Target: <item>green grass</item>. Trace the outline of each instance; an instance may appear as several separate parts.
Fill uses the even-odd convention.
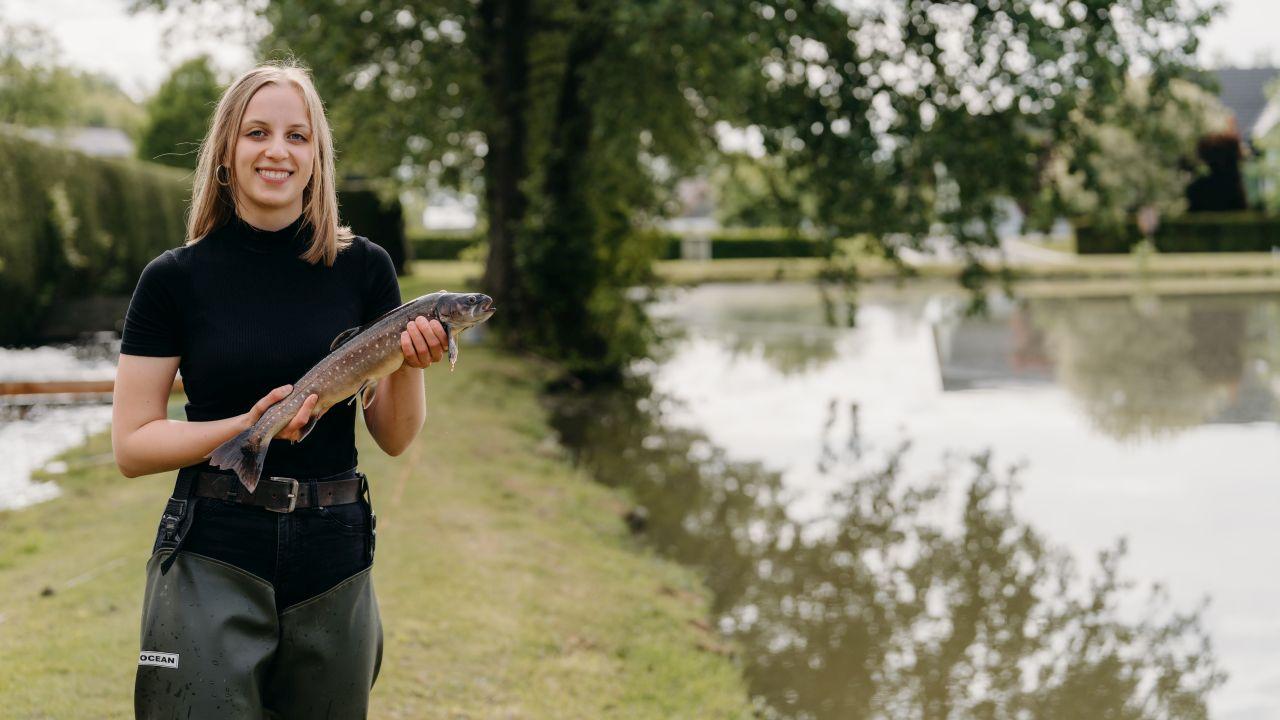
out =
[[[1051,281],[1061,283],[1109,283],[1147,279],[1169,281],[1214,279],[1223,281],[1244,280],[1255,283],[1262,279],[1280,278],[1280,258],[1267,253],[1198,253],[1194,254],[1114,255],[1074,256],[1069,262],[1026,264],[1014,268],[1015,276],[1024,281]],[[707,261],[679,260],[656,262],[655,271],[661,282],[678,285],[690,285],[711,282],[760,282],[816,279],[824,262],[815,258],[792,258],[788,259],[743,259]],[[894,267],[878,258],[866,258],[857,263],[859,275],[867,282],[895,282],[901,279]],[[959,264],[938,264],[918,268],[917,279],[956,281],[962,268]]]
[[[1117,286],[1129,287],[1131,281],[1149,281],[1163,286],[1176,285],[1185,279],[1192,286],[1210,285],[1219,289],[1275,288],[1280,279],[1280,257],[1265,253],[1192,253],[1180,254],[1073,256],[1069,262],[1020,265],[1014,272],[1026,288],[1036,287],[1035,293],[1051,287],[1058,291],[1077,290],[1084,293],[1112,293]],[[714,282],[759,282],[812,280],[819,276],[824,261],[817,258],[765,258],[704,261],[688,260],[659,261],[653,266],[659,282],[675,285],[692,285]],[[400,280],[406,299],[442,288],[453,290],[477,290],[483,269],[480,263],[460,261],[414,261],[410,274]],[[858,260],[859,275],[868,282],[896,282],[901,279],[894,267],[879,258],[869,257]],[[917,279],[956,281],[962,268],[957,264],[919,267]]]
[[[741,675],[719,638],[705,630],[709,598],[690,571],[658,558],[627,533],[620,518],[628,504],[624,496],[590,481],[568,465],[546,425],[536,397],[542,378],[534,364],[481,347],[465,346],[455,374],[440,366],[427,371],[428,421],[418,441],[398,459],[382,455],[363,431],[358,442],[380,524],[374,576],[387,637],[383,669],[373,695],[373,718],[744,718],[751,715]],[[129,718],[145,561],[173,474],[125,479],[111,465],[108,436],[103,433],[66,456],[74,470],[56,480],[65,492],[57,499],[0,516],[0,713],[7,718]]]
[[[410,272],[400,279],[402,295],[406,300],[443,289],[455,292],[471,292],[479,290],[483,267],[481,263],[462,261],[413,261],[410,265]]]

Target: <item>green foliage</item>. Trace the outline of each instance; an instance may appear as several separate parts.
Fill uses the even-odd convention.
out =
[[[795,183],[787,177],[787,170],[777,157],[753,158],[749,154],[728,154],[715,163],[710,172],[710,181],[716,192],[716,216],[720,224],[727,226],[763,227],[772,226],[798,226],[807,218],[817,217],[816,201],[812,194],[802,195],[797,191]]]
[[[28,126],[86,126],[119,128],[135,138],[143,122],[143,111],[107,76],[89,72],[75,71],[60,65],[58,44],[49,33],[38,26],[10,24],[0,17],[0,123]]]
[[[129,294],[144,265],[163,250],[181,244],[184,236],[184,207],[191,190],[181,173],[136,162],[91,158],[74,152],[33,144],[0,133],[0,226],[6,230],[0,236],[0,297],[4,298],[5,312],[0,315],[0,345],[30,341],[52,305],[62,299],[100,293]]]
[[[76,73],[72,79],[76,99],[69,109],[69,123],[78,126],[119,128],[136,140],[139,136],[147,120],[144,108],[127,95],[110,76],[93,73]]]
[[[469,232],[462,233],[454,232],[437,232],[421,230],[410,234],[408,241],[412,251],[412,257],[416,260],[454,260],[459,259],[463,252],[483,241],[483,236]]]
[[[1122,94],[1107,106],[1087,113],[1083,107],[1073,115],[1077,136],[1074,142],[1057,147],[1046,169],[1047,191],[1057,199],[1040,210],[1088,218],[1096,225],[1117,225],[1130,221],[1139,207],[1152,206],[1164,216],[1179,215],[1186,209],[1185,189],[1191,177],[1187,169],[1195,163],[1197,141],[1206,134],[1226,127],[1229,115],[1213,95],[1187,81],[1170,82],[1167,97],[1152,95],[1150,81],[1129,79]]]
[[[819,257],[827,255],[827,245],[824,241],[791,231],[779,234],[776,229],[764,229],[764,232],[756,231],[727,231],[710,236],[712,259],[786,257]]]
[[[825,255],[827,245],[821,240],[788,228],[766,227],[762,228],[733,228],[717,231],[707,238],[711,244],[711,259],[795,257],[820,257]],[[409,239],[415,260],[446,260],[459,259],[464,252],[484,242],[484,236],[470,232],[430,231],[421,230],[411,233]],[[679,259],[681,255],[681,237],[670,234],[661,234],[657,248],[662,259]]]
[[[379,192],[370,182],[348,181],[337,191],[341,221],[350,226],[355,234],[365,237],[387,250],[395,266],[398,275],[403,275],[407,272],[408,245],[406,239],[404,216],[399,198],[393,193]]]
[[[1163,103],[1170,96],[1170,81],[1193,66],[1197,32],[1214,13],[1211,7],[1175,1],[1074,3],[1051,10],[1032,0],[999,2],[857,4],[851,11],[836,3],[771,3],[757,8],[767,27],[759,33],[766,48],[760,66],[765,92],[740,124],[761,130],[767,155],[783,160],[796,197],[812,197],[816,224],[834,235],[902,233],[913,241],[944,230],[964,246],[991,244],[1000,198],[1011,198],[1027,209],[1055,201],[1058,191],[1044,174],[1051,159],[1080,142],[1083,121],[1096,121],[1122,100],[1128,77],[1139,70],[1148,75],[1151,104]],[[1084,176],[1085,190],[1094,188],[1095,177]]]
[[[1269,212],[1280,213],[1280,123],[1277,123],[1266,135],[1255,141],[1257,156],[1247,165],[1248,171],[1259,192],[1261,205]],[[1280,102],[1280,81],[1271,86],[1269,95],[1273,103]]]
[[[345,161],[366,174],[483,191],[491,246],[485,282],[508,310],[494,326],[512,345],[548,354],[588,373],[616,371],[639,344],[624,335],[640,318],[622,298],[634,274],[611,263],[643,252],[646,233],[667,207],[673,182],[702,168],[716,149],[718,123],[759,131],[772,175],[787,186],[772,216],[796,206],[823,237],[896,234],[912,243],[943,229],[965,246],[991,244],[1000,201],[1009,197],[1026,207],[1057,203],[1057,191],[1045,174],[1051,160],[1081,139],[1085,122],[1111,121],[1106,110],[1122,102],[1129,76],[1142,71],[1153,108],[1170,98],[1170,82],[1195,62],[1196,36],[1217,7],[1183,0],[1102,0],[1048,8],[1038,0],[854,3],[785,0],[763,3],[669,0],[633,4],[598,0],[452,0],[424,5],[391,0],[267,0],[261,13],[273,30],[262,52],[291,51],[315,69],[321,93],[328,101]],[[227,0],[134,0],[147,7],[187,6]],[[1095,174],[1084,174],[1085,191],[1098,187]]]
[[[1170,253],[1237,252],[1269,252],[1280,245],[1280,216],[1246,212],[1225,213],[1196,213],[1162,222],[1157,228],[1153,238],[1156,251]],[[1128,253],[1142,238],[1136,224],[1114,225],[1094,225],[1083,223],[1076,226],[1076,245],[1078,254]]]
[[[58,65],[58,47],[52,35],[37,26],[10,24],[0,18],[0,123],[30,126],[58,126],[66,124],[70,118],[70,110],[77,100],[73,73]]]
[[[198,148],[206,133],[215,107],[223,89],[207,57],[200,56],[189,60],[175,68],[146,105],[147,122],[138,145],[138,155],[140,159],[192,170],[196,167]]]

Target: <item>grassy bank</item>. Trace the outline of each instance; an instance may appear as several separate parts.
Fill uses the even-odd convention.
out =
[[[1025,281],[1081,282],[1120,281],[1145,278],[1167,280],[1195,279],[1280,278],[1280,258],[1267,253],[1116,255],[1074,256],[1062,263],[1026,263],[1012,268],[1016,277]],[[790,258],[786,259],[749,259],[709,261],[679,260],[656,262],[655,272],[662,281],[670,284],[689,285],[710,282],[756,282],[780,280],[807,280],[817,278],[824,261],[816,258]],[[871,258],[857,262],[859,275],[865,280],[874,282],[897,281],[900,277],[896,269],[882,260]],[[958,264],[939,263],[916,268],[918,279],[957,281],[963,268]]]
[[[1148,281],[1163,285],[1186,282],[1198,285],[1235,286],[1272,291],[1280,289],[1280,257],[1265,253],[1184,254],[1073,256],[1068,262],[1018,265],[1014,273],[1029,291],[1038,292],[1048,288],[1074,287],[1088,293],[1093,286],[1099,294],[1107,294],[1134,281]],[[655,264],[655,274],[664,284],[691,285],[713,282],[758,282],[811,280],[817,278],[824,262],[817,258],[768,258],[764,259],[734,259],[707,261],[685,260],[662,261]],[[402,279],[405,296],[410,297],[440,288],[478,290],[481,264],[461,261],[415,261],[410,276]],[[897,282],[900,278],[896,269],[882,260],[867,259],[858,263],[859,276],[870,282]],[[918,268],[918,279],[956,282],[962,269],[959,265],[936,264]]]
[[[377,718],[734,718],[750,716],[740,674],[717,637],[706,629],[707,598],[691,572],[655,557],[627,533],[620,518],[627,500],[579,475],[560,454],[537,403],[539,372],[532,364],[483,348],[466,346],[455,374],[437,366],[427,372],[429,418],[425,432],[403,457],[387,458],[362,434],[358,441],[380,523],[375,577],[386,631],[386,653],[370,716]],[[64,491],[58,499],[0,517],[0,715],[16,718],[129,718],[144,565],[171,475],[124,479],[110,465],[108,437],[100,435],[67,456],[73,470],[57,480]]]

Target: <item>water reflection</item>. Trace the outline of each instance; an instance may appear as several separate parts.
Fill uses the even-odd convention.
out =
[[[827,302],[819,306],[805,293],[773,299],[768,302],[720,302],[714,299],[704,305],[671,303],[661,306],[655,316],[661,335],[668,343],[687,338],[690,326],[703,336],[714,338],[734,359],[761,355],[781,374],[791,376],[816,370],[837,357],[836,341],[845,334],[841,327],[852,327],[852,314],[844,315]]]
[[[108,428],[111,413],[109,393],[70,395],[0,395],[0,511],[16,509],[55,497],[60,491],[56,483],[34,480],[32,475],[41,470],[55,475],[58,468],[49,462],[64,451],[83,443],[86,437]],[[0,348],[0,383],[15,382],[110,380],[114,375],[120,340],[112,332],[86,336],[75,344],[26,348]]]
[[[627,486],[649,513],[649,537],[665,554],[699,569],[714,592],[714,611],[723,630],[737,637],[745,651],[745,671],[762,717],[807,719],[910,718],[1205,718],[1207,693],[1223,681],[1196,612],[1173,613],[1162,593],[1153,592],[1136,616],[1128,615],[1136,600],[1117,572],[1123,546],[1105,554],[1087,584],[1077,582],[1071,559],[1051,546],[1012,510],[1013,485],[982,456],[962,463],[968,487],[958,505],[946,496],[947,478],[908,483],[903,467],[912,457],[904,446],[885,453],[867,446],[860,432],[860,406],[832,399],[824,426],[820,471],[840,479],[819,522],[793,520],[786,510],[790,499],[779,474],[754,463],[733,461],[699,432],[665,422],[674,400],[654,396],[642,379],[624,390],[592,396],[553,397],[553,423],[579,462],[605,483]]]
[[[1270,422],[1280,419],[1280,298],[1270,294],[1214,297],[1049,298],[1015,301],[996,295],[989,297],[986,314],[971,315],[967,298],[957,296],[900,296],[874,307],[877,312],[891,314],[906,334],[924,325],[930,331],[943,393],[1022,385],[1058,385],[1068,392],[1096,429],[1115,439],[1127,440],[1170,435],[1204,424]],[[840,359],[858,354],[868,335],[855,321],[859,309],[825,292],[798,286],[771,292],[766,298],[745,288],[700,288],[696,303],[676,298],[659,307],[656,314],[683,340],[689,335],[710,341],[736,361],[759,357],[784,378],[817,373]]]
[[[1058,365],[1058,381],[1071,391],[1095,425],[1111,436],[1124,439],[1172,433],[1202,424],[1272,421],[1279,418],[1267,354],[1274,354],[1276,301],[1262,302],[1250,297],[1190,298],[1140,297],[1088,302],[1043,302],[1033,306],[1036,322],[1043,329]]]

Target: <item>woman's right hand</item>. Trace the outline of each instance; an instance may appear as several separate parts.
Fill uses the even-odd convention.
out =
[[[319,397],[313,393],[306,399],[296,415],[282,431],[276,435],[274,439],[296,441],[300,439],[302,429],[309,422]],[[293,385],[285,385],[276,388],[257,402],[245,416],[245,427],[252,427],[270,407],[284,399],[292,392]]]

